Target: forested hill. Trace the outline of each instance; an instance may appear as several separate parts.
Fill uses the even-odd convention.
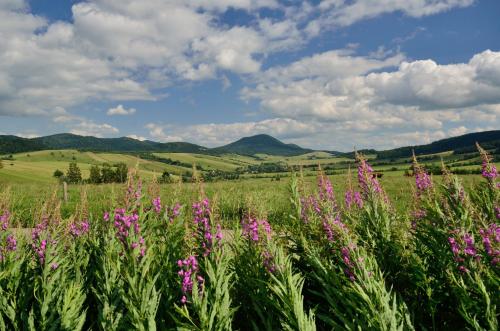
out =
[[[448,151],[452,151],[456,154],[460,154],[477,151],[475,144],[478,143],[484,148],[490,150],[498,150],[500,147],[500,130],[496,130],[492,131],[488,131],[472,133],[440,140],[424,145],[410,146],[398,148],[390,150],[380,151],[376,152],[378,159],[388,159],[402,157],[410,157],[412,154],[413,149],[416,155],[431,154],[439,153]]]
[[[247,155],[264,154],[282,156],[302,155],[314,151],[292,144],[287,144],[271,136],[263,134],[242,138],[232,143],[217,148],[209,148],[186,142],[173,142],[163,143],[151,141],[142,141],[126,137],[116,138],[100,138],[66,133],[34,138],[25,138],[9,135],[0,136],[0,154],[7,154],[42,150],[75,149],[85,151],[108,152],[171,152],[209,154],[215,155],[226,154],[234,154]],[[439,153],[448,151],[452,151],[457,154],[471,152],[476,150],[475,143],[480,143],[484,148],[498,153],[500,149],[500,130],[494,130],[467,134],[460,136],[439,140],[429,144],[403,147],[384,151],[368,150],[361,150],[366,154],[376,154],[378,159],[391,159],[411,156],[413,150],[418,155]],[[354,152],[342,154],[349,157],[353,157]],[[341,154],[336,152],[332,154]]]

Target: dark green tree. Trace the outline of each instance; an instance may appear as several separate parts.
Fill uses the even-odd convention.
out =
[[[170,183],[170,174],[167,170],[163,171],[162,175],[158,180],[159,183]]]
[[[115,181],[119,183],[123,183],[127,180],[128,172],[128,168],[126,164],[122,162],[121,162],[117,164],[116,163],[115,177]]]
[[[113,183],[115,180],[115,173],[111,167],[108,163],[104,163],[101,169],[101,179],[102,183]]]
[[[82,180],[81,171],[76,162],[71,162],[69,165],[69,167],[66,176],[68,183],[73,183],[71,184],[80,183]]]
[[[89,183],[94,184],[98,184],[102,182],[101,171],[98,165],[92,165],[90,169],[89,182]]]
[[[62,177],[63,175],[64,177],[64,173],[61,170],[57,169],[56,169],[53,174],[53,177],[58,178],[58,179]]]

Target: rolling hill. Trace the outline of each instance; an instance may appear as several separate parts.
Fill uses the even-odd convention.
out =
[[[205,152],[208,148],[185,142],[176,142],[162,143],[150,141],[142,141],[126,137],[114,138],[100,138],[89,136],[82,136],[66,133],[53,135],[34,138],[23,138],[12,136],[0,136],[0,153],[13,153],[45,150],[76,149],[82,151],[113,152],[151,152],[155,151],[170,152],[201,153]]]
[[[500,130],[495,130],[493,131],[488,131],[471,133],[455,137],[448,138],[436,141],[429,144],[403,147],[382,151],[374,151],[377,155],[377,159],[385,159],[406,157],[410,157],[414,150],[416,155],[434,154],[452,151],[456,154],[459,154],[473,152],[477,152],[476,143],[477,142],[485,149],[498,151],[500,148]]]
[[[0,136],[0,153],[4,154],[45,150],[74,149],[82,151],[109,152],[151,152],[174,153],[191,153],[216,155],[225,154],[253,155],[258,153],[263,154],[286,156],[290,156],[303,154],[313,151],[309,149],[305,149],[293,144],[286,144],[273,137],[266,135],[259,135],[243,138],[233,143],[223,146],[211,149],[187,142],[174,142],[162,143],[151,141],[141,141],[127,137],[115,138],[101,138],[64,133],[55,135],[33,138],[24,138],[13,136]]]
[[[186,142],[174,142],[162,143],[151,141],[141,141],[127,137],[115,138],[100,138],[65,133],[35,138],[23,138],[10,135],[0,136],[0,154],[9,154],[47,150],[73,149],[82,151],[126,153],[138,152],[175,153],[183,153],[219,156],[227,154],[246,156],[252,156],[265,154],[280,157],[288,157],[302,155],[313,152],[319,152],[309,149],[303,148],[294,144],[287,144],[269,135],[261,134],[242,138],[230,144],[214,148],[209,148]],[[500,149],[500,130],[495,130],[467,134],[460,136],[439,140],[425,145],[407,146],[383,151],[369,150],[360,150],[365,154],[376,155],[378,159],[392,159],[410,157],[413,149],[417,155],[433,154],[447,152],[459,154],[477,151],[474,144],[478,142],[485,148],[498,153]],[[353,158],[353,153],[328,152],[329,154]]]
[[[216,148],[211,149],[209,153],[218,154],[231,154],[248,155],[263,154],[285,156],[291,156],[304,154],[314,151],[310,149],[305,149],[293,144],[286,144],[271,136],[264,134],[260,134],[254,136],[241,138],[235,142]]]

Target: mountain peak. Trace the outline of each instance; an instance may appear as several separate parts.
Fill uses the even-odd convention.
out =
[[[310,152],[311,150],[302,148],[293,144],[285,144],[276,138],[266,134],[259,134],[254,136],[244,137],[227,145],[216,148],[211,151],[218,153],[230,153],[247,155],[262,154],[268,154],[285,156],[300,155]]]

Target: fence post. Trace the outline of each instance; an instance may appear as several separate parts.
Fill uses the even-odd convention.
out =
[[[63,182],[63,190],[64,198],[64,202],[67,203],[68,199],[67,184],[66,182]]]

